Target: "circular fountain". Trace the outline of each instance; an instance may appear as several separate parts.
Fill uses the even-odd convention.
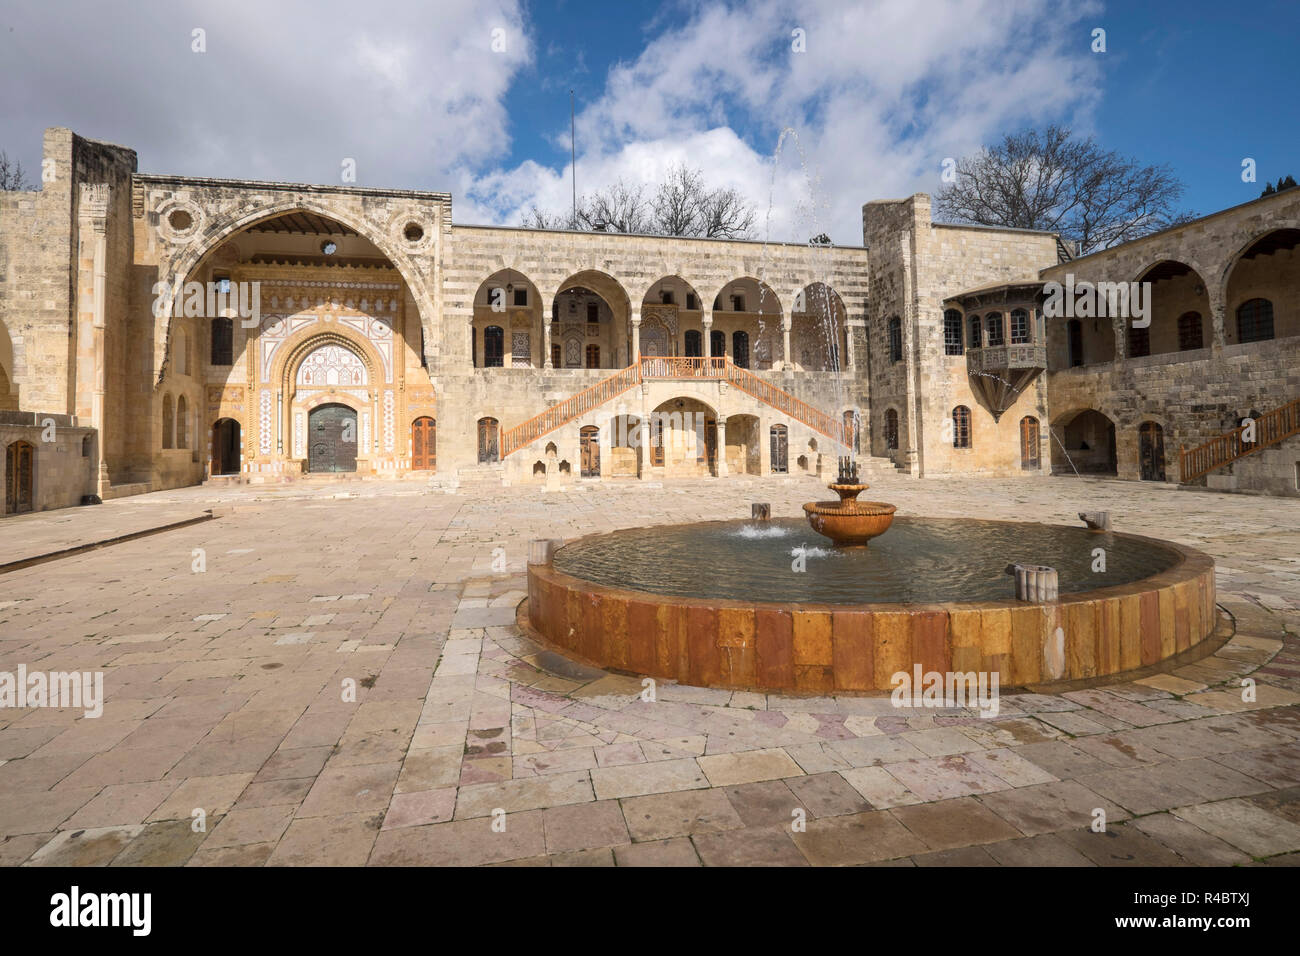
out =
[[[865,547],[871,539],[884,533],[891,526],[896,506],[882,502],[858,502],[858,495],[870,487],[859,481],[857,463],[850,457],[840,457],[837,480],[827,486],[839,496],[839,502],[810,502],[802,505],[812,529],[831,539],[836,545],[844,547]]]

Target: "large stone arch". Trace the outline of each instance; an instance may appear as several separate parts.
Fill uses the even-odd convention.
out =
[[[162,283],[154,335],[154,389],[161,385],[171,344],[172,314],[177,290],[228,238],[259,223],[293,212],[310,212],[346,225],[379,249],[400,274],[419,311],[426,342],[434,342],[436,307],[434,272],[439,244],[442,212],[416,203],[402,203],[380,223],[359,213],[366,209],[363,196],[347,196],[351,204],[323,202],[301,192],[253,209],[223,214],[209,214],[203,206],[218,204],[218,197],[205,197],[202,189],[188,191],[193,198],[180,203],[173,197],[162,200],[156,208],[160,222],[176,208],[200,213],[194,232],[182,241],[171,237],[167,229],[156,227],[160,241],[172,247],[159,257],[157,282]],[[424,233],[410,253],[397,237],[408,222],[417,222]]]

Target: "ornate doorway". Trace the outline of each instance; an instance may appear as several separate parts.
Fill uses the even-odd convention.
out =
[[[600,463],[599,430],[596,426],[584,426],[580,432],[580,475],[584,478],[600,478]]]
[[[1155,422],[1147,421],[1140,426],[1139,456],[1140,460],[1140,476],[1143,481],[1166,481],[1165,460],[1162,426]]]
[[[418,418],[412,423],[411,466],[413,470],[436,471],[436,422],[433,418],[425,416]]]
[[[241,468],[241,425],[233,419],[225,418],[217,421],[213,427],[213,475],[239,474]]]
[[[309,416],[309,448],[308,471],[314,473],[355,472],[358,444],[356,411],[347,406],[339,404],[326,404],[313,409]]]
[[[6,513],[10,514],[31,511],[34,503],[33,446],[25,441],[15,441],[8,446],[6,452]]]
[[[499,425],[497,419],[488,417],[478,420],[478,463],[495,463],[499,457]]]

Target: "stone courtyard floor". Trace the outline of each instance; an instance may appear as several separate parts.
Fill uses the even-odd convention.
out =
[[[1077,524],[1076,511],[1111,510],[1116,530],[1166,537],[1210,552],[1218,563],[1219,601],[1235,619],[1236,635],[1213,655],[1150,678],[1060,694],[1004,693],[996,719],[966,711],[894,709],[887,697],[797,698],[659,684],[655,702],[642,701],[640,681],[578,667],[528,641],[515,626],[529,540],[696,519],[748,517],[750,501],[771,501],[775,516],[800,515],[799,503],[828,495],[815,479],[730,479],[660,485],[607,484],[548,494],[535,487],[442,492],[411,481],[191,488],[0,521],[0,564],[215,512],[213,519],[0,574],[0,671],[104,671],[106,705],[98,720],[69,709],[0,709],[0,863],[32,865],[492,864],[585,865],[882,864],[895,865],[1295,865],[1300,851],[1300,500],[1195,493],[1135,483],[1068,478],[879,480],[870,494],[913,514],[981,516]],[[1257,701],[1242,702],[1241,676],[1257,680]],[[1105,833],[1090,830],[1097,807],[1105,811]]]

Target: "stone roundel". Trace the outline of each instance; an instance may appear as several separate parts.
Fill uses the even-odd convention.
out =
[[[206,217],[201,206],[192,200],[171,197],[162,201],[157,210],[159,221],[159,232],[169,241],[179,244],[188,243],[202,232]]]

